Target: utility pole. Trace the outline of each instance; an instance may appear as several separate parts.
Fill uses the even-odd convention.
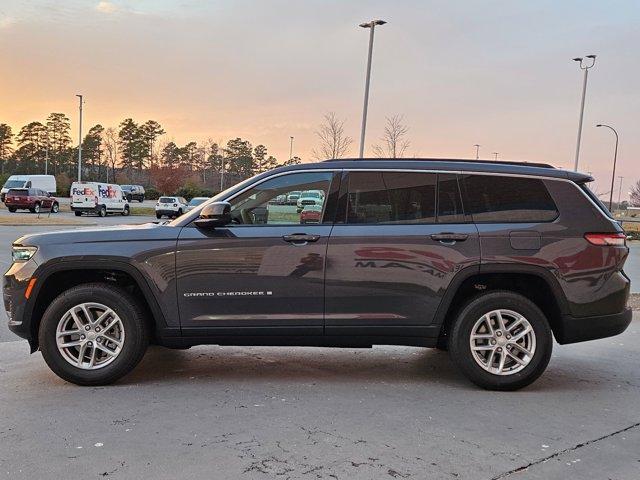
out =
[[[618,204],[618,209],[620,209],[621,198],[621,194],[623,182],[623,176],[619,176],[620,181],[619,184]]]
[[[375,26],[378,25],[383,25],[388,22],[382,20],[372,20],[371,22],[359,24],[361,28],[370,28],[369,46],[365,86],[364,101],[362,120],[362,124],[360,142],[359,157],[363,159],[364,153],[365,135],[367,118],[368,104],[370,81],[373,46]]]
[[[587,55],[586,58],[591,60],[585,60],[581,57],[577,57],[572,60],[579,62],[580,68],[584,71],[584,75],[582,93],[580,111],[575,158],[574,171],[578,171],[579,156],[580,152],[582,129],[585,103],[588,74],[588,70],[595,65],[596,55]]]
[[[79,134],[78,157],[78,182],[81,182],[82,157],[82,125],[83,103],[83,95],[78,94],[76,95],[79,99]]]
[[[498,159],[498,152],[494,152],[492,153],[494,156],[494,160],[497,161]]]
[[[604,124],[597,124],[596,127],[604,127],[610,129],[614,133],[615,137],[615,145],[613,161],[613,165],[611,185],[609,205],[609,209],[611,212],[614,186],[616,168],[618,147],[619,139],[617,131],[612,127],[608,125]]]
[[[290,136],[290,154],[289,159],[290,161],[293,157],[293,153],[292,155],[293,149],[293,145],[294,137],[292,136]]]
[[[478,160],[479,160],[479,149],[481,145],[479,144],[475,144],[474,146],[476,149],[476,154],[475,159]]]

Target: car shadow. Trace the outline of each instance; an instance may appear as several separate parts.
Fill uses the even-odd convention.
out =
[[[439,385],[464,390],[479,390],[458,371],[446,352],[433,349],[406,347],[376,347],[368,349],[315,348],[311,347],[234,347],[201,346],[186,350],[172,350],[160,347],[151,347],[138,367],[130,374],[118,382],[119,385],[192,382],[211,383],[227,383],[252,381],[342,384],[353,386],[384,383],[396,385]],[[542,377],[522,391],[540,393],[589,390],[606,390],[623,387],[638,388],[640,384],[636,378],[626,378],[616,368],[615,363],[597,362],[591,357],[574,357],[563,355],[561,359],[554,357]]]

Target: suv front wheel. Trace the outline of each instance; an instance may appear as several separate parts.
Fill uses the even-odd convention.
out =
[[[493,291],[476,297],[468,302],[458,314],[449,337],[449,351],[453,360],[467,377],[476,384],[484,388],[494,390],[515,390],[528,385],[537,379],[547,367],[552,351],[552,333],[545,315],[533,302],[521,295],[507,291]]]
[[[148,334],[143,311],[139,304],[126,291],[108,284],[95,283],[74,287],[60,294],[51,304],[44,313],[39,330],[39,345],[46,363],[62,379],[80,385],[104,385],[114,382],[131,371],[143,357],[148,344]]]

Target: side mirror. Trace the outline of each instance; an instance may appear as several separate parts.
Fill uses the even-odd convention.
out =
[[[231,223],[231,217],[230,213],[231,209],[231,205],[227,202],[215,202],[205,206],[201,211],[198,219],[194,223],[199,228],[206,229],[210,229],[227,225]]]

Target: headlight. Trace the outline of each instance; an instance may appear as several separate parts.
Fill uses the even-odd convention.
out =
[[[12,246],[12,258],[13,262],[25,262],[32,258],[37,251],[37,247],[29,246]]]

